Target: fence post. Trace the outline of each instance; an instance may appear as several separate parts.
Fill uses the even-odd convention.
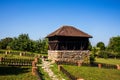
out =
[[[37,67],[32,67],[32,74],[35,75],[37,74]]]
[[[116,65],[118,70],[120,70],[120,65],[116,64],[118,65]]]
[[[98,64],[98,68],[101,68],[103,66],[100,64]]]
[[[83,78],[79,78],[76,80],[85,80]]]
[[[81,66],[81,62],[79,61],[77,62],[78,66]]]
[[[6,50],[5,54],[7,55],[8,53]]]
[[[37,63],[38,62],[38,58],[37,57],[33,60]]]
[[[32,67],[36,67],[36,62],[34,61],[32,61]]]
[[[2,62],[3,58],[4,57],[0,57],[0,62]]]
[[[24,56],[23,55],[20,51],[20,56]]]
[[[62,65],[58,65],[58,71],[62,71],[61,70]]]

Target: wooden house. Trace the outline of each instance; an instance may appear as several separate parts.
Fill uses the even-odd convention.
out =
[[[72,55],[72,53],[73,53],[76,52],[76,50],[79,54],[79,50],[81,54],[81,51],[88,51],[88,48],[89,38],[92,38],[92,36],[72,26],[63,26],[61,27],[47,36],[49,45],[48,55],[49,59],[50,59],[59,60],[63,59],[64,56],[62,54],[61,56],[59,55],[60,53],[63,54],[60,52],[63,52],[67,54],[68,52]],[[56,53],[56,57],[55,57],[52,56],[53,54],[55,55]],[[65,52],[66,50],[67,52],[67,53]],[[52,58],[51,57],[51,56],[54,57]],[[70,52],[72,52],[71,54]]]

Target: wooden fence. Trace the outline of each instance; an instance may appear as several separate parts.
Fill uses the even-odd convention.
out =
[[[94,62],[93,64],[85,63],[81,63],[80,67],[81,66],[86,66],[99,67],[99,68],[102,67],[100,68],[113,69],[120,69],[120,65],[108,64],[104,63],[100,63]],[[76,62],[77,63],[73,62],[70,62],[60,61],[56,61],[54,62],[58,65],[73,65],[78,66],[80,65]]]
[[[26,56],[31,57],[35,57],[35,54],[31,54],[26,52],[16,52],[4,51],[0,51],[0,54],[7,54],[5,55],[10,54],[15,55]]]
[[[82,63],[82,66],[89,66],[102,68],[111,69],[117,69],[117,65],[112,64],[100,63],[95,62],[92,64],[88,64]]]
[[[32,61],[35,59],[23,59],[11,58],[5,58],[1,57],[0,60],[0,64],[14,66],[31,66],[32,65]]]

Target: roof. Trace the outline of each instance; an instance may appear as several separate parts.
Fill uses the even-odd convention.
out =
[[[47,38],[55,36],[63,36],[76,37],[83,37],[92,38],[92,36],[76,28],[72,26],[63,26],[61,27],[47,36]]]

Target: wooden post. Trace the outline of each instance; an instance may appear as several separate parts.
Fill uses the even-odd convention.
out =
[[[103,66],[100,64],[98,64],[98,68],[101,68]]]
[[[36,67],[36,62],[34,61],[32,61],[32,67]]]
[[[58,65],[58,71],[62,71],[61,70],[62,65]]]
[[[116,65],[118,70],[120,70],[120,65],[116,64],[118,65]]]
[[[20,56],[22,56],[22,53],[20,51]]]
[[[32,74],[35,75],[36,75],[37,69],[37,67],[32,67]]]
[[[79,78],[76,80],[85,80],[83,78]]]
[[[8,53],[6,50],[5,54],[7,55]]]
[[[3,60],[3,57],[0,57],[0,62],[4,61]]]
[[[33,60],[37,63],[38,62],[38,58],[36,58]]]
[[[77,62],[78,66],[81,66],[81,62],[79,61]]]

